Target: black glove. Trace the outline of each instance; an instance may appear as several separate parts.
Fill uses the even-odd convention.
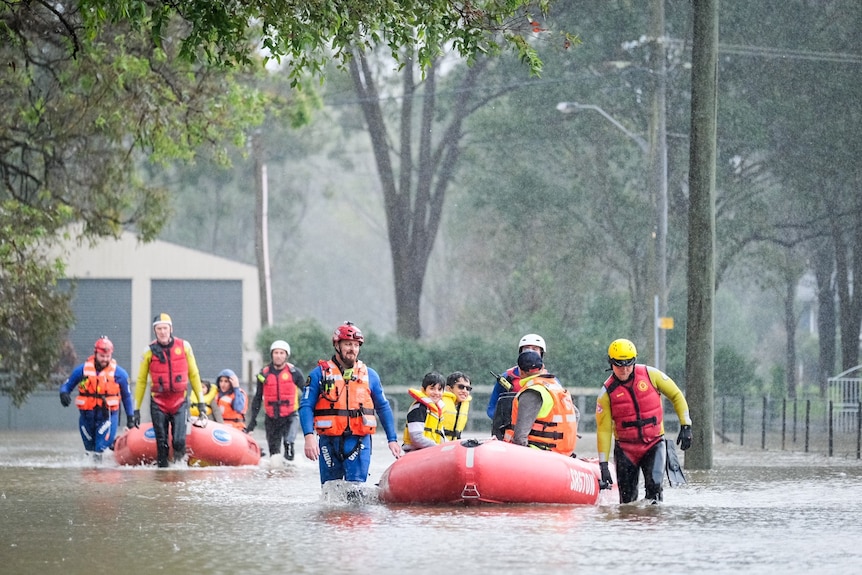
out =
[[[141,421],[140,410],[135,410],[133,416],[133,420],[134,427],[139,427]]]
[[[207,420],[207,416],[206,414],[207,412],[205,403],[197,403],[197,408],[199,412],[199,419]]]
[[[684,451],[691,447],[692,441],[692,433],[690,425],[682,425],[677,438],[676,443]]]
[[[71,397],[69,393],[65,392],[61,392],[60,395],[60,400],[63,407],[68,407],[71,403]]]
[[[247,433],[253,432],[256,426],[256,422],[253,418],[246,426],[244,430]]]
[[[601,462],[599,463],[601,474],[600,489],[610,489],[613,482],[609,469],[609,465],[608,462]]]
[[[135,418],[133,415],[129,415],[128,417],[127,415],[127,429],[130,429],[138,426],[136,423]]]

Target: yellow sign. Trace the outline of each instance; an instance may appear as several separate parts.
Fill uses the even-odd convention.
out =
[[[674,319],[671,317],[659,317],[659,325],[660,329],[670,330],[674,328]]]

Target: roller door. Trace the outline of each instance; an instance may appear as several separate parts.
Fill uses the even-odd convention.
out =
[[[191,343],[202,378],[214,381],[219,371],[228,367],[242,377],[242,280],[153,280],[151,286],[152,317],[161,312],[168,313],[172,319],[175,335]]]

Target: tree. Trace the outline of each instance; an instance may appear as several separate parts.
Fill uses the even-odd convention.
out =
[[[449,41],[468,60],[478,53],[502,48],[493,35],[498,32],[537,72],[541,64],[518,30],[531,20],[525,1],[474,5],[437,1],[306,3],[295,10],[286,10],[283,2],[268,0],[244,3],[191,0],[177,2],[141,0],[83,0],[61,5],[44,2],[6,2],[0,10],[1,51],[10,72],[4,80],[0,108],[0,155],[5,249],[2,254],[2,319],[35,316],[41,306],[49,312],[43,316],[61,330],[71,321],[67,302],[26,286],[50,286],[63,274],[60,263],[35,256],[58,241],[69,224],[82,223],[78,236],[90,240],[119,234],[124,227],[134,227],[144,241],[155,237],[170,211],[166,192],[143,184],[135,170],[138,160],[191,159],[202,144],[241,143],[245,127],[260,121],[260,94],[239,89],[229,67],[259,62],[260,46],[273,58],[287,57],[295,84],[308,72],[320,72],[332,53],[346,59],[349,45],[385,42],[396,55],[403,44],[413,47],[419,62],[427,66]],[[24,323],[19,328],[34,328],[28,334],[15,329],[4,331],[0,371],[11,376],[16,400],[21,402],[38,382],[30,373],[46,373],[59,354],[60,344],[46,331]],[[27,241],[35,230],[40,232],[38,245]],[[21,353],[12,361],[13,342]],[[33,371],[21,372],[21,365],[32,365]]]
[[[292,79],[299,84],[304,74],[320,75],[333,56],[342,63],[350,60],[355,46],[371,47],[385,44],[396,61],[404,46],[413,47],[412,53],[422,68],[429,67],[449,43],[460,56],[471,62],[478,54],[499,52],[504,44],[510,46],[538,73],[542,64],[522,33],[536,27],[532,12],[547,12],[551,0],[482,0],[475,2],[458,2],[450,0],[348,0],[328,2],[297,2],[287,5],[281,0],[255,0],[240,3],[221,0],[79,0],[89,28],[98,29],[107,22],[131,22],[148,31],[156,41],[163,37],[167,25],[175,15],[181,16],[187,26],[182,35],[180,53],[189,59],[196,60],[203,52],[208,62],[231,65],[252,63],[258,45],[272,58],[288,60]]]
[[[408,63],[401,70],[402,85],[397,137],[390,136],[375,75],[365,52],[357,50],[349,63],[350,74],[363,111],[375,158],[383,192],[390,249],[393,259],[397,329],[400,336],[416,339],[421,336],[420,303],[428,261],[439,229],[446,193],[454,177],[460,156],[465,118],[493,97],[476,97],[474,89],[489,61],[483,58],[465,70],[453,96],[444,100],[438,95],[439,70],[438,61],[432,62],[424,74],[424,80],[416,82],[416,69]],[[417,121],[414,107],[420,108]]]
[[[191,158],[199,146],[242,136],[242,127],[257,118],[259,101],[255,92],[242,91],[229,75],[216,78],[211,71],[177,59],[177,46],[166,40],[155,46],[149,38],[120,25],[107,27],[99,34],[89,34],[83,27],[81,14],[73,3],[61,11],[47,2],[4,3],[0,11],[0,52],[7,67],[0,90],[0,220],[4,239],[0,255],[0,371],[7,379],[4,388],[19,404],[33,388],[45,381],[60,356],[64,335],[73,320],[68,296],[54,292],[57,279],[63,276],[62,257],[47,256],[66,238],[90,241],[119,234],[126,228],[136,228],[142,240],[153,239],[170,211],[165,190],[144,185],[136,171],[140,159]]]
[[[783,197],[773,200],[770,211],[785,204],[793,207],[779,209],[786,217],[773,218],[764,226],[765,234],[804,236],[818,283],[820,310],[820,367],[818,377],[821,390],[825,390],[825,378],[834,374],[835,294],[838,299],[838,322],[841,333],[841,367],[846,370],[858,364],[860,326],[862,322],[862,290],[853,289],[853,277],[862,265],[862,204],[859,200],[858,159],[862,142],[856,127],[862,117],[862,109],[856,89],[861,59],[855,55],[855,35],[862,21],[862,7],[856,2],[839,0],[825,4],[794,3],[794,9],[776,12],[767,4],[750,5],[746,11],[727,10],[727,24],[722,25],[724,40],[734,48],[724,65],[722,78],[733,77],[734,95],[749,111],[745,116],[731,115],[725,118],[734,129],[745,126],[751,138],[732,143],[739,157],[756,158],[783,190]]]

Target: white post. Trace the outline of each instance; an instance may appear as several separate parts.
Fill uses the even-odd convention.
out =
[[[660,330],[659,323],[660,325],[659,295],[654,295],[654,325],[655,359],[654,366],[659,369],[663,369],[660,363],[660,343],[659,334]]]
[[[262,197],[261,220],[262,229],[261,246],[263,257],[263,270],[267,325],[272,325],[273,318],[272,299],[271,277],[270,258],[268,246],[268,179],[267,164],[261,164],[261,193]]]

